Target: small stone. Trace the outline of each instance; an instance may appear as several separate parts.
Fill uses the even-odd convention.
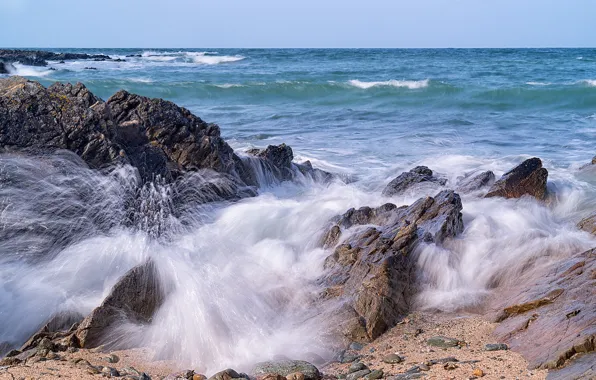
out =
[[[508,346],[506,344],[498,343],[496,344],[486,344],[484,348],[485,351],[491,351],[508,350]]]
[[[286,380],[286,377],[282,376],[278,374],[265,374],[267,375],[257,377],[257,380]]]
[[[341,356],[339,361],[342,363],[350,363],[355,361],[361,358],[361,356],[359,355],[349,353],[345,353],[345,354]]]
[[[97,367],[90,365],[86,367],[86,372],[93,375],[103,373]]]
[[[360,362],[354,362],[352,364],[348,370],[348,373],[352,373],[363,370],[368,369],[366,365]]]
[[[119,358],[118,356],[114,354],[109,354],[105,359],[107,362],[112,363],[118,363],[120,359]]]
[[[377,380],[383,378],[383,376],[384,374],[382,370],[374,370],[364,377],[365,380]]]
[[[465,343],[455,338],[451,338],[442,336],[436,336],[430,338],[426,341],[428,345],[436,347],[446,348],[459,347],[459,346],[464,344]]]
[[[370,348],[369,352],[372,353],[374,353],[376,351],[375,348]]]
[[[473,376],[479,377],[483,377],[485,375],[483,371],[483,370],[476,368],[473,372]]]
[[[453,370],[458,368],[458,367],[455,363],[451,362],[447,363],[445,363],[443,367],[446,370]]]
[[[140,373],[142,374],[138,377],[138,380],[151,380],[151,377],[144,373]]]
[[[390,354],[382,358],[382,360],[383,362],[389,364],[394,364],[401,363],[403,360],[403,358],[396,354]]]
[[[346,376],[346,380],[356,380],[361,378],[367,375],[371,372],[369,369],[364,369],[359,371],[351,373]]]
[[[352,350],[356,351],[360,351],[364,346],[360,343],[356,342],[352,342],[349,347]]]
[[[36,356],[40,357],[44,357],[44,358],[51,352],[47,349],[43,348],[38,348],[37,353],[36,351]]]
[[[104,367],[101,369],[101,373],[109,377],[120,377],[120,373],[114,368],[110,367]]]
[[[37,346],[38,350],[42,350],[44,349],[50,351],[51,351],[54,349],[54,345],[50,339],[46,337],[44,337]]]
[[[207,380],[207,377],[205,375],[201,374],[194,374],[192,378],[192,380]]]
[[[305,375],[301,372],[297,372],[287,375],[286,378],[288,380],[305,380]]]
[[[423,363],[418,366],[421,371],[428,371],[430,370],[430,366],[424,363]]]

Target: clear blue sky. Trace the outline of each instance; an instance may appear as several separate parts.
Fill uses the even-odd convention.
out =
[[[7,47],[596,47],[596,0],[100,0],[0,0],[0,46]]]

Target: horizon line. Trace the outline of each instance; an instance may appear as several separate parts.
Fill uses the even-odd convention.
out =
[[[430,50],[451,49],[455,50],[460,49],[464,50],[483,49],[487,50],[490,49],[596,49],[596,46],[528,46],[524,47],[520,46],[516,47],[431,47],[235,47],[213,46],[177,47],[126,47],[92,47],[70,46],[48,46],[44,47],[36,46],[24,46],[14,47],[0,47],[0,49],[12,50],[21,49],[227,49],[266,50],[302,49],[307,50],[314,50],[318,49],[325,50],[363,50],[367,49],[376,50],[390,49],[401,50],[419,50],[426,49]]]

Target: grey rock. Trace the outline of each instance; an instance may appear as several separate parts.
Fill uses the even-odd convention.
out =
[[[361,378],[367,375],[371,372],[369,369],[364,369],[354,372],[350,373],[346,376],[346,380],[356,380]]]
[[[215,374],[208,379],[209,380],[222,380],[239,379],[244,378],[238,373],[232,369],[226,369]]]
[[[105,367],[105,366],[101,369],[101,373],[107,376],[108,377],[120,377],[120,373],[115,368],[109,367]]]
[[[442,364],[452,362],[459,362],[459,360],[457,358],[453,357],[445,357],[447,358],[434,359],[429,361],[431,365],[438,364]]]
[[[403,173],[391,181],[385,188],[381,194],[385,196],[392,196],[401,194],[414,185],[424,183],[433,184],[438,186],[442,186],[446,184],[447,180],[433,176],[433,172],[428,167],[422,166],[418,166],[408,172]]]
[[[402,362],[403,360],[403,358],[396,354],[390,354],[388,355],[383,357],[382,361],[385,363],[390,364],[397,364]]]
[[[485,187],[492,186],[495,181],[495,174],[491,171],[486,171],[476,175],[471,175],[464,178],[459,182],[455,190],[460,193],[467,194],[481,189]]]
[[[340,355],[339,361],[342,363],[351,363],[361,358],[361,355],[350,353],[345,353],[342,355]]]
[[[374,370],[364,377],[365,380],[377,380],[383,378],[384,373],[383,372],[382,370]]]
[[[455,338],[451,338],[442,336],[437,336],[427,339],[426,343],[431,346],[443,348],[447,348],[458,347],[464,344],[465,343],[460,340]]]
[[[358,351],[362,350],[363,346],[364,348],[363,344],[362,344],[358,342],[352,342],[349,347],[351,350]]]
[[[321,375],[319,371],[315,366],[308,362],[300,360],[282,360],[280,361],[269,361],[256,364],[252,372],[256,377],[271,374],[276,374],[284,377],[296,372],[300,372],[304,374],[306,380],[316,380],[320,379]]]
[[[351,373],[359,371],[366,369],[368,369],[366,365],[360,362],[355,362],[349,367],[348,372],[349,373]]]
[[[508,350],[508,346],[506,344],[498,343],[496,344],[486,344],[484,348],[485,351],[491,351]]]

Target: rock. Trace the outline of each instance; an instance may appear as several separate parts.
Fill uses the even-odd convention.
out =
[[[242,376],[232,369],[226,369],[215,374],[208,379],[209,380],[222,380],[239,379],[243,378]]]
[[[352,342],[349,347],[349,349],[356,351],[360,351],[364,347],[363,344],[362,344],[358,342]]]
[[[276,374],[266,374],[266,375],[259,377],[257,377],[257,380],[287,380],[287,378],[283,376]]]
[[[366,369],[368,369],[366,365],[360,362],[355,362],[349,367],[348,372],[349,373],[351,373],[359,371]]]
[[[419,365],[418,366],[421,371],[428,371],[430,370],[430,366],[424,363],[422,363]]]
[[[192,380],[207,380],[207,377],[205,375],[201,374],[194,374],[192,378]]]
[[[23,361],[17,357],[6,357],[1,360],[0,361],[0,366],[12,366],[20,364]]]
[[[354,354],[350,353],[344,353],[344,354],[340,356],[339,361],[342,363],[351,363],[361,358],[361,355]]]
[[[433,176],[433,172],[428,167],[422,166],[418,166],[408,172],[403,173],[391,181],[385,188],[382,193],[382,195],[390,197],[390,196],[399,195],[414,185],[424,183],[442,186],[446,184],[447,180],[439,178]]]
[[[365,376],[364,377],[365,380],[377,380],[383,378],[383,376],[384,374],[382,370],[374,370]]]
[[[382,358],[382,360],[383,362],[389,364],[397,364],[402,362],[403,360],[403,358],[396,354],[390,354]]]
[[[108,377],[120,377],[120,373],[114,368],[110,367],[104,367],[101,369],[101,373]]]
[[[364,369],[354,372],[350,373],[346,376],[346,380],[356,380],[361,378],[367,375],[371,372],[369,369]]]
[[[114,354],[109,354],[105,359],[107,362],[112,363],[118,363],[120,359],[119,358],[118,356]]]
[[[117,346],[123,342],[117,342],[117,337],[109,336],[116,325],[124,321],[136,323],[148,323],[155,312],[161,305],[164,299],[164,294],[159,282],[155,266],[152,260],[133,268],[123,276],[113,288],[102,304],[83,320],[76,331],[76,335],[82,348],[94,348],[106,343]]]
[[[470,175],[462,179],[457,185],[456,190],[459,193],[468,194],[479,190],[483,188],[488,186],[492,186],[495,180],[495,174],[491,171],[486,171],[476,175]]]
[[[98,70],[97,68],[93,67],[84,67],[84,70]]]
[[[321,376],[317,368],[313,365],[305,361],[297,360],[282,360],[278,361],[269,361],[256,364],[252,372],[257,377],[269,374],[277,374],[285,377],[293,373],[300,372],[304,375],[306,380],[318,380]]]
[[[464,344],[466,344],[465,343],[455,338],[451,338],[442,336],[436,336],[428,339],[427,339],[426,343],[431,346],[443,348],[447,348],[458,347]]]
[[[578,354],[573,359],[573,364],[568,366],[548,371],[547,380],[566,380],[570,379],[579,380],[587,379],[591,380],[596,379],[596,352],[592,352],[587,354]]]
[[[596,214],[593,215],[582,220],[578,223],[578,228],[587,232],[588,232],[593,235],[596,235]]]
[[[380,226],[360,230],[334,249],[334,253],[325,260],[326,275],[319,281],[328,288],[321,294],[322,301],[337,302],[338,297],[344,300],[340,309],[334,309],[327,318],[332,322],[337,334],[341,334],[352,341],[367,342],[375,339],[402,319],[408,312],[416,287],[416,263],[411,254],[414,248],[421,243],[441,244],[445,239],[455,236],[464,230],[461,212],[462,207],[460,197],[452,191],[442,191],[433,198],[429,197],[420,199],[410,206],[396,207],[390,203],[374,209],[364,207],[358,210],[350,209],[345,214],[334,219],[337,227],[341,229],[363,224],[375,224]]]
[[[445,363],[443,367],[446,370],[454,370],[458,368],[458,365],[450,362],[451,363]]]
[[[476,377],[482,377],[486,374],[483,373],[485,372],[480,369],[476,368],[475,370],[474,368],[472,375]]]
[[[491,301],[491,307],[497,311],[495,320],[501,322],[495,329],[494,335],[498,341],[505,342],[511,350],[521,353],[529,363],[529,368],[551,369],[577,366],[577,371],[584,371],[586,362],[576,362],[575,359],[594,352],[596,344],[596,293],[593,288],[596,277],[596,248],[573,256],[551,261],[517,277],[515,283],[495,290],[496,297]]]
[[[286,380],[305,380],[305,377],[303,373],[299,372],[294,372],[296,373],[292,373],[286,376]]]
[[[542,161],[538,158],[532,158],[525,161],[505,174],[497,181],[491,187],[485,197],[519,198],[524,195],[530,195],[540,200],[544,200],[546,196],[547,190],[546,184],[547,184],[548,171],[542,167]]]
[[[0,60],[0,74],[10,74],[15,71],[16,71],[16,68],[9,62],[4,62]]]
[[[105,55],[90,55],[82,53],[55,53],[47,51],[23,50],[0,49],[0,61],[9,62],[19,62],[24,65],[35,66],[47,66],[49,60],[55,61],[74,60],[93,60],[110,59],[110,57]]]
[[[505,344],[498,343],[496,344],[486,344],[484,348],[485,351],[491,351],[508,350],[508,346]]]

